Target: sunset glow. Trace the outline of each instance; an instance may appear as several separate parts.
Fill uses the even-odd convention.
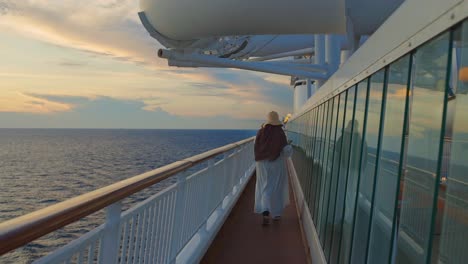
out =
[[[131,111],[128,118],[141,118],[141,112],[151,115],[158,111],[179,122],[173,124],[178,127],[190,126],[184,118],[201,118],[209,128],[238,127],[256,127],[256,123],[261,122],[266,112],[276,109],[282,116],[291,111],[292,93],[288,85],[288,77],[225,69],[203,69],[171,68],[156,56],[156,50],[162,46],[150,37],[141,25],[137,15],[139,9],[137,1],[111,1],[107,0],[95,1],[47,1],[43,0],[11,1],[0,1],[0,54],[1,58],[0,71],[0,127],[43,127],[44,123],[34,117],[45,118],[44,115],[53,115],[55,121],[50,124],[55,127],[68,127],[65,115],[86,113],[92,105],[110,110],[104,115],[97,114],[87,117],[98,123],[101,118],[121,115],[120,111]],[[142,123],[142,127],[159,128],[158,115]],[[117,124],[108,124],[112,127],[134,127],[124,122]],[[221,117],[230,121],[223,125],[215,120]],[[88,127],[86,123],[76,123],[74,127]],[[129,109],[129,104],[137,109]]]

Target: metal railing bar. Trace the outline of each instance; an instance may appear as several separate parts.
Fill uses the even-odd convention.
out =
[[[162,167],[113,184],[50,206],[25,215],[0,223],[0,256],[10,251],[26,244],[42,236],[52,232],[106,207],[129,196],[164,180],[176,174],[203,162],[211,158],[227,152],[254,140],[254,136],[246,139],[184,159]]]
[[[54,256],[56,261],[64,261],[68,258],[67,254],[71,253],[78,248],[80,252],[85,249],[95,242],[99,240],[99,236],[104,230],[105,223],[97,227],[89,232],[72,241],[61,248],[62,252],[60,254],[60,258],[52,255],[46,256],[32,263],[37,264],[50,263]],[[89,243],[82,243],[87,242]]]

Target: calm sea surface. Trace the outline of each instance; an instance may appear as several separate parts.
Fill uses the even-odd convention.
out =
[[[253,136],[256,131],[236,130],[113,130],[73,129],[0,129],[0,222],[13,218],[136,175],[202,152]],[[0,263],[29,263],[34,259],[45,254],[74,239],[102,223],[103,213],[99,212],[52,234],[42,238],[0,258]],[[124,202],[125,207],[142,200],[149,195],[173,183],[175,179],[168,179],[147,191],[131,197]]]

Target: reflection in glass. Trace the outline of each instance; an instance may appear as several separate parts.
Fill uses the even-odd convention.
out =
[[[303,135],[304,139],[302,143],[303,154],[301,159],[297,162],[293,160],[296,163],[301,167],[301,172],[299,177],[300,177],[301,181],[300,181],[302,189],[304,194],[308,192],[307,187],[309,185],[305,184],[308,182],[307,175],[307,170],[309,157],[310,139],[310,132],[311,132],[309,127],[311,122],[312,122],[312,114],[313,113],[309,112],[302,116],[302,120],[299,122],[301,122],[303,127],[302,130]]]
[[[308,201],[309,209],[312,208],[311,195],[312,197],[311,193],[313,190],[314,183],[314,178],[312,174],[312,171],[314,167],[313,161],[315,156],[315,152],[318,145],[316,141],[317,137],[317,134],[319,130],[318,125],[319,127],[319,117],[321,112],[319,107],[318,106],[315,110],[314,115],[313,133],[311,137],[311,143],[312,147],[310,149],[310,158],[308,166],[309,166],[308,171],[309,189],[307,201]]]
[[[318,155],[315,160],[316,164],[315,176],[317,180],[315,185],[316,190],[314,199],[315,201],[313,214],[313,218],[318,228],[318,217],[319,201],[320,195],[322,188],[322,177],[323,171],[322,164],[324,152],[325,145],[325,141],[327,129],[327,123],[329,112],[328,113],[329,107],[329,100],[322,105],[324,112],[321,125],[321,129],[319,137],[319,146]]]
[[[298,176],[298,178],[304,192],[304,181],[305,179],[304,174],[305,160],[306,158],[305,153],[304,146],[306,143],[305,128],[303,125],[304,119],[304,115],[297,119],[297,122],[295,127],[297,135],[301,137],[300,138],[299,141],[295,143],[293,138],[294,153],[293,151],[293,154],[292,159],[295,165],[295,169]]]
[[[313,213],[315,209],[315,202],[317,187],[317,181],[318,183],[317,175],[319,156],[321,144],[320,140],[321,138],[323,122],[325,111],[323,104],[318,107],[317,121],[316,126],[316,132],[314,140],[314,147],[311,165],[312,166],[310,175],[311,179],[311,190],[309,196],[309,202],[310,200],[309,206],[312,218],[315,221]]]
[[[324,164],[325,172],[325,180],[323,200],[323,204],[321,208],[321,218],[320,216],[321,224],[321,228],[319,234],[320,240],[323,248],[325,248],[325,235],[327,227],[328,210],[330,198],[331,182],[332,171],[333,161],[333,153],[335,145],[335,139],[337,122],[339,101],[339,96],[337,96],[332,99],[333,103],[332,115],[330,119],[330,136],[329,136],[327,149],[328,153],[325,157],[325,166]]]
[[[337,183],[340,164],[338,163],[341,152],[341,144],[336,144],[336,140],[342,136],[346,104],[346,98],[347,92],[343,92],[339,97],[339,103],[337,112],[336,129],[336,133],[333,144],[334,145],[332,159],[331,183],[330,188],[330,196],[328,204],[327,213],[327,223],[325,227],[325,241],[324,246],[325,256],[328,261],[330,258],[331,245],[333,232],[335,210],[335,206],[337,191]]]
[[[431,229],[434,210],[434,197],[436,193],[435,184],[439,181],[438,176],[439,152],[441,144],[441,130],[442,126],[448,61],[449,39],[450,34],[447,32],[426,44],[417,50],[414,56],[415,64],[415,72],[412,96],[411,115],[408,140],[406,172],[402,185],[402,192],[401,213],[398,225],[397,251],[396,262],[401,263],[425,263],[430,254]]]
[[[375,178],[375,195],[374,197],[372,219],[368,244],[368,263],[378,263],[387,262],[390,257],[390,252],[392,237],[392,223],[394,218],[395,204],[397,193],[398,179],[401,166],[400,164],[402,149],[403,133],[405,118],[405,107],[408,88],[409,70],[410,61],[409,54],[390,65],[388,77],[385,108],[385,117],[383,126],[380,156],[378,162],[379,165],[377,175]],[[369,131],[368,136],[369,147],[377,145],[377,133]],[[369,149],[369,165],[373,167],[376,163],[376,156],[375,149]],[[372,186],[362,186],[365,197],[371,197],[372,193]],[[363,249],[359,249],[354,256],[358,259],[366,258]],[[363,216],[363,224],[367,224],[370,219]],[[372,176],[369,176],[369,181],[373,182]],[[368,123],[373,121],[370,115]],[[369,235],[366,230],[363,235]],[[368,107],[372,110],[372,105]],[[383,75],[379,78],[383,79]]]
[[[456,86],[456,95],[453,101],[449,101],[448,115],[452,118],[447,117],[447,122],[453,119],[453,124],[449,123],[452,133],[446,133],[446,136],[452,134],[452,138],[446,138],[447,152],[444,153],[449,161],[449,166],[448,175],[442,174],[447,176],[446,185],[441,191],[445,189],[445,200],[444,207],[440,208],[443,213],[440,237],[440,243],[436,237],[434,241],[435,251],[433,254],[433,261],[438,261],[441,263],[466,263],[468,256],[468,176],[468,125],[466,115],[468,112],[468,23],[464,22],[455,32],[455,48],[454,52],[458,60],[453,70],[454,77],[457,81]],[[437,255],[437,244],[440,244]],[[449,110],[454,108],[454,112]]]
[[[382,98],[384,83],[385,68],[370,77],[370,84],[366,122],[364,137],[365,137],[361,161],[361,174],[359,184],[359,190],[357,200],[357,204],[355,208],[355,221],[354,225],[351,258],[351,263],[364,263],[367,246],[370,214],[373,194],[376,156],[380,123],[381,120]]]
[[[338,138],[337,143],[342,145],[342,150],[338,161],[340,168],[338,175],[338,185],[336,195],[335,211],[333,227],[332,243],[330,261],[332,263],[336,263],[338,259],[339,249],[341,242],[343,212],[345,196],[347,172],[349,162],[350,144],[345,144],[345,142],[350,142],[350,137],[352,134],[354,103],[355,102],[356,86],[348,89],[347,103],[345,117],[345,126],[343,134]]]
[[[348,123],[348,127],[352,125],[352,133],[344,132],[347,133],[343,137],[343,144],[350,145],[350,149],[348,171],[345,190],[346,192],[345,197],[344,216],[342,226],[342,234],[339,263],[349,263],[349,259],[351,246],[351,239],[354,216],[354,209],[357,191],[358,181],[361,173],[361,168],[360,164],[362,147],[364,147],[367,152],[367,145],[363,139],[363,134],[364,118],[366,110],[366,105],[368,85],[367,78],[366,80],[358,84],[355,107],[354,119]]]
[[[302,184],[305,184],[301,187],[303,188],[303,192],[306,193],[309,191],[307,187],[308,187],[307,182],[309,181],[308,176],[308,170],[310,158],[311,136],[310,124],[312,120],[312,112],[311,114],[310,112],[305,114],[302,121],[304,126],[303,130],[304,136],[304,144],[303,142],[304,154],[302,168],[302,175],[303,180]]]
[[[327,186],[328,176],[327,171],[328,173],[327,162],[329,153],[330,143],[329,145],[330,139],[330,132],[331,128],[332,118],[334,114],[333,109],[334,111],[333,104],[333,99],[328,101],[328,112],[326,120],[325,133],[323,144],[323,154],[321,158],[321,167],[322,169],[320,177],[321,177],[318,207],[317,216],[317,231],[318,235],[322,245],[323,243],[322,231],[323,229],[323,220],[322,218],[324,203],[325,196],[327,192]]]

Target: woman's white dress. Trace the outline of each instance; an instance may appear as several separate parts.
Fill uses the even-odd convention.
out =
[[[283,210],[289,203],[288,175],[286,165],[286,159],[292,156],[292,146],[288,145],[283,148],[280,155],[276,160],[272,161],[265,160],[256,162],[256,177],[257,175],[255,198],[255,205],[254,209],[255,213],[262,213],[265,211],[269,211],[273,217],[282,215]]]

